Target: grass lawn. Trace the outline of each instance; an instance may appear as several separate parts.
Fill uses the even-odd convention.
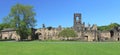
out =
[[[120,53],[120,42],[44,42],[34,41],[36,42],[32,41],[34,42],[0,42],[0,55],[119,55]]]

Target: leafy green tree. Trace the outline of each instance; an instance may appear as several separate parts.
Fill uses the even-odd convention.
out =
[[[7,16],[3,18],[3,22],[2,23],[6,24],[10,24],[11,20],[9,16]]]
[[[10,28],[10,24],[5,23],[1,23],[0,26],[0,31],[6,28]]]
[[[10,24],[11,22],[12,27],[13,27],[18,31],[16,32],[20,35],[21,39],[27,38],[30,34],[31,36],[32,31],[31,33],[31,27],[32,29],[35,25],[36,21],[34,17],[35,16],[35,12],[33,11],[33,7],[28,5],[17,4],[11,8],[11,11],[9,15],[11,19]]]
[[[3,18],[2,21],[4,22],[0,23],[0,31],[6,28],[11,28],[11,26],[10,21],[11,23],[9,16],[7,16]]]
[[[103,31],[111,30],[112,29],[116,27],[120,26],[118,23],[111,23],[111,24],[104,26],[98,26],[98,30]]]
[[[103,31],[108,30],[108,26],[98,26],[98,30]]]
[[[3,26],[1,22],[0,25],[0,32],[3,28]]]
[[[59,33],[60,38],[61,37],[67,37],[65,38],[72,37],[77,37],[77,35],[75,31],[71,29],[65,29],[63,30]]]
[[[118,23],[112,23],[109,25],[108,26],[110,29],[120,26]]]
[[[50,26],[46,28],[48,29],[49,30],[50,30],[54,27]]]

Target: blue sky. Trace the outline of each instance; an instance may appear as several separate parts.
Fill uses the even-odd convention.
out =
[[[2,22],[2,18],[8,15],[10,11],[10,8],[17,3],[20,3],[21,4],[34,6],[34,10],[36,13],[35,20],[36,18],[37,22],[36,24],[37,24],[36,28],[38,28],[42,27],[43,22],[46,26],[49,26],[58,27],[58,25],[62,25],[62,27],[69,27],[73,26],[73,14],[76,13],[81,13],[82,15],[82,22],[85,22],[87,26],[88,22],[89,23],[92,25],[93,24],[97,24],[99,26],[103,25],[107,25],[111,23],[114,23],[115,22],[120,24],[120,0],[1,0],[0,5],[0,22]]]

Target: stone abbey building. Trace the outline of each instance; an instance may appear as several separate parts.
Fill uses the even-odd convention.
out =
[[[89,24],[86,28],[84,21],[83,24],[81,18],[82,20],[81,15],[80,13],[75,13],[74,16],[73,27],[70,29],[72,29],[77,33],[77,37],[76,37],[73,39],[80,40],[89,41],[93,41],[98,40],[98,36],[97,25],[95,24],[91,27]],[[55,40],[60,40],[65,38],[61,37],[58,37],[59,32],[62,32],[60,31],[65,30],[60,26],[57,28],[56,28],[49,30],[48,29],[44,27],[40,29],[39,28],[36,32],[37,35],[38,33],[38,38],[41,40],[46,40],[50,39]],[[44,26],[44,25],[43,24],[43,26]]]
[[[102,31],[102,32],[97,29],[97,25],[95,24],[94,23],[91,27],[89,23],[86,27],[85,22],[82,22],[82,17],[81,13],[74,13],[74,17],[73,26],[71,29],[72,29],[77,33],[77,37],[73,38],[77,40],[88,41],[119,41],[120,39],[120,27],[113,28],[112,30],[108,31]],[[36,32],[37,35],[38,33],[38,38],[41,40],[46,40],[50,39],[55,40],[60,40],[65,38],[61,37],[58,37],[59,31],[60,33],[63,29],[64,30],[60,25],[58,28],[54,28],[50,30],[48,30],[48,29],[44,27],[40,29],[39,28]]]
[[[97,25],[95,24],[92,25],[92,27],[89,23],[86,27],[85,22],[82,22],[82,17],[81,13],[74,13],[73,27],[70,29],[73,29],[77,34],[77,36],[72,38],[69,39],[71,39],[83,41],[119,41],[120,39],[120,27],[116,27],[111,30],[107,31],[100,31],[97,29]],[[44,26],[46,25],[43,25],[43,28],[37,29],[32,29],[33,33],[33,35],[28,37],[28,39],[32,39],[47,40],[61,40],[66,39],[62,37],[58,37],[58,34],[63,30],[65,29],[63,28],[60,26],[59,26],[56,28],[51,28],[49,29]],[[15,33],[16,31],[14,29],[10,30],[12,29],[8,29],[6,30],[2,30],[0,35],[0,39],[11,39],[9,38],[13,39],[18,40],[20,39],[20,36]]]
[[[82,20],[81,15],[80,13],[75,13],[74,16],[74,23],[73,28],[76,32],[78,35],[79,39],[83,40],[92,41],[97,40],[98,35],[97,37],[98,34],[97,30],[97,26],[98,25],[94,24],[93,23],[92,28],[89,23],[87,27],[86,28],[84,21],[83,24],[81,18]]]

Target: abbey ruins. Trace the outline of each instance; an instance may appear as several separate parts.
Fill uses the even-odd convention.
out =
[[[85,22],[82,22],[82,18],[80,17],[83,16],[79,13],[74,13],[74,18],[72,19],[74,19],[73,23],[73,27],[70,29],[72,29],[77,33],[77,37],[70,37],[69,39],[75,40],[86,41],[120,41],[120,27],[113,28],[112,30],[106,31],[102,31],[102,32],[97,29],[97,25],[95,24],[94,24],[91,26],[90,24],[86,25],[85,26]],[[63,30],[65,29],[61,27],[63,26],[59,26],[56,28],[47,29],[43,23],[43,27],[39,29],[32,29],[33,32],[33,36],[30,36],[27,38],[31,40],[32,39],[47,40],[63,40],[67,38],[61,37],[63,36],[59,37],[58,38],[58,34]],[[12,39],[19,40],[20,38],[20,36],[16,34],[16,30],[9,28],[10,29],[5,29],[1,31],[0,38],[1,39]]]

